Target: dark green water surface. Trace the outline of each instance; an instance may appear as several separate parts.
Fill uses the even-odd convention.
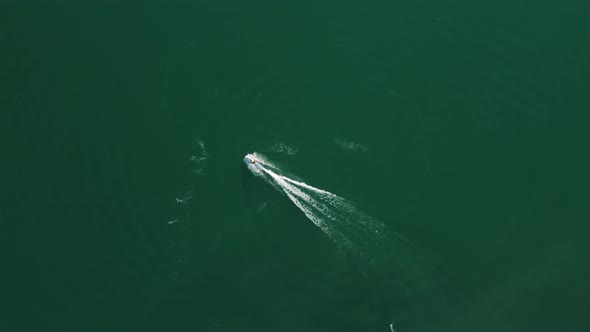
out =
[[[227,1],[146,1],[142,3],[4,0],[0,6],[0,331],[268,331],[337,332],[403,331],[586,331],[590,322],[590,221],[588,210],[590,46],[589,2],[579,1]],[[358,209],[411,241],[416,247],[389,253],[391,265],[410,260],[415,263],[392,274],[387,262],[375,266],[364,254],[384,253],[377,242],[350,252],[343,251],[282,194],[247,171],[241,158],[248,152],[261,152],[292,176],[355,202]]]

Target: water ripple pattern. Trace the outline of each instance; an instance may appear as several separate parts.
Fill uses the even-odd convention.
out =
[[[364,152],[368,151],[367,147],[358,143],[347,141],[341,138],[335,138],[334,141],[339,147],[345,150],[359,151]]]
[[[190,217],[189,209],[195,192],[191,185],[183,189],[174,198],[175,207],[174,209],[175,213],[166,220],[166,224],[170,226],[170,230],[173,239],[169,245],[173,249],[174,255],[174,263],[183,265],[186,253],[185,250],[187,240],[185,235]],[[208,154],[205,143],[202,139],[198,138],[193,142],[191,150],[188,160],[189,168],[192,174],[198,176],[203,176],[205,173]],[[178,278],[181,273],[178,265],[172,273],[172,279]]]
[[[286,154],[290,156],[296,154],[298,150],[296,147],[287,145],[286,143],[282,142],[275,142],[271,147],[265,150],[266,152],[270,152],[281,153]]]
[[[208,157],[208,153],[203,140],[201,139],[197,139],[194,144],[195,154],[190,156],[189,160],[194,166],[193,172],[197,175],[204,175],[205,169],[206,169],[205,165],[205,161],[206,161]]]

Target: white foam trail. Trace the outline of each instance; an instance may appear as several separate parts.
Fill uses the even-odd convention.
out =
[[[277,189],[285,194],[304,214],[311,221],[338,244],[350,247],[362,247],[371,243],[376,239],[393,236],[413,247],[417,247],[402,236],[390,230],[383,224],[358,210],[353,203],[328,191],[320,189],[277,173],[273,170],[279,171],[278,167],[261,155],[254,152],[246,157],[256,160],[256,165],[247,165],[255,174],[261,176]]]
[[[336,243],[339,248],[356,253],[363,263],[366,269],[374,271],[385,288],[397,293],[397,300],[403,303],[404,309],[398,308],[399,317],[415,321],[419,320],[417,316],[428,313],[430,315],[446,306],[446,298],[437,292],[440,286],[436,277],[438,271],[421,249],[377,220],[359,210],[353,203],[337,195],[283,175],[279,167],[258,153],[246,155],[256,163],[246,163],[252,171],[286,195],[293,204],[311,221]],[[432,303],[444,303],[435,309]]]

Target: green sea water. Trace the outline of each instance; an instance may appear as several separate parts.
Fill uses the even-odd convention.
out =
[[[581,1],[286,1],[148,1],[141,3],[4,0],[0,4],[0,286],[0,331],[298,331],[308,332],[431,331],[586,331],[590,322],[590,217],[588,211],[590,44],[589,3]],[[282,191],[248,170],[242,158],[254,151],[273,161],[282,176],[333,193],[347,202],[336,205],[307,187],[308,199],[325,205],[334,219],[325,218],[335,232],[345,234],[350,243],[321,229]]]

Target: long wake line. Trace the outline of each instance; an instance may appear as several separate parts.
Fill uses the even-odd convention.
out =
[[[277,173],[281,170],[262,155],[254,153],[246,155],[245,160],[248,167],[254,174],[260,176],[287,196],[304,214],[310,220],[337,243],[357,247],[369,244],[361,242],[370,242],[379,238],[384,239],[388,236],[394,237],[412,247],[421,251],[421,249],[398,233],[391,230],[383,224],[358,210],[353,203],[337,195]]]
[[[418,247],[404,237],[377,220],[359,210],[353,203],[337,195],[285,176],[279,167],[258,153],[247,154],[244,160],[252,173],[260,177],[286,195],[297,208],[340,247],[348,249],[357,254],[367,269],[377,271],[382,276],[377,279],[385,280],[385,287],[396,294],[402,308],[397,307],[398,314],[414,321],[420,320],[416,316],[429,315],[446,307],[446,297],[439,292],[440,286],[437,280],[438,271],[422,249]],[[433,304],[439,306],[433,309]]]
[[[354,204],[328,191],[314,187],[303,182],[297,181],[276,173],[266,167],[278,169],[267,161],[259,161],[256,165],[256,169],[266,174],[274,181],[273,185],[278,186],[299,209],[317,226],[335,241],[342,241],[346,244],[351,245],[350,240],[345,236],[336,230],[325,218],[333,222],[343,221],[346,222],[355,222],[374,228],[373,232],[376,237],[385,226],[373,219],[357,210]],[[400,234],[389,229],[390,234],[395,236],[412,247],[423,250]],[[351,217],[341,216],[341,220],[336,219],[338,214],[330,208],[340,210],[340,213],[352,214],[356,219],[350,221]],[[325,202],[321,202],[303,191],[308,190],[312,193],[317,195]],[[257,154],[256,156],[252,155],[253,160],[261,159],[266,160]],[[365,230],[364,233],[372,233]]]

